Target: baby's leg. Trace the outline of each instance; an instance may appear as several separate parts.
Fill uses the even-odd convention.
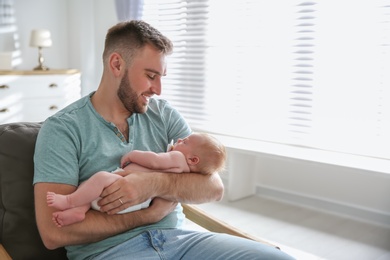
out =
[[[61,227],[72,224],[78,222],[79,222],[85,219],[85,214],[91,206],[88,204],[85,205],[68,209],[67,210],[54,212],[52,215],[52,219],[55,224],[59,227]]]
[[[94,200],[99,197],[103,189],[107,187],[118,179],[122,177],[120,175],[102,171],[95,174],[90,178],[86,181],[81,184],[76,191],[68,195],[64,195],[56,194],[52,192],[47,192],[47,201],[48,205],[54,207],[58,209],[63,210],[88,204]]]

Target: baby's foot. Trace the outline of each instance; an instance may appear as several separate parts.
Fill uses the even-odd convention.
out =
[[[52,215],[52,219],[56,226],[61,227],[69,225],[74,223],[79,222],[85,219],[85,215],[84,211],[80,208],[73,208],[71,209],[62,211],[54,212]]]
[[[58,208],[56,209],[62,210],[69,209],[71,206],[68,200],[66,195],[63,195],[57,194],[53,192],[47,192],[47,202],[48,206]]]
[[[54,223],[55,223],[57,227],[62,227],[64,224],[61,217],[61,213],[60,215],[61,212],[54,212],[52,215],[52,219]]]

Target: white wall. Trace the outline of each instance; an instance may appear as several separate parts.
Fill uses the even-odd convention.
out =
[[[285,156],[278,156],[265,153],[251,152],[233,148],[228,148],[228,156],[229,160],[227,170],[225,174],[225,183],[228,188],[227,197],[233,201],[255,194],[332,213],[344,215],[365,221],[387,226],[390,226],[390,176],[389,172],[372,171],[326,163],[322,163]]]
[[[38,52],[37,48],[29,46],[30,35],[31,29],[48,29],[52,32],[53,46],[42,50],[46,61],[45,62],[49,68],[67,68],[68,62],[68,46],[66,41],[68,28],[67,23],[67,8],[66,1],[62,0],[56,0],[52,1],[46,0],[14,0],[14,5],[21,47],[23,63],[18,67],[21,69],[31,69],[38,64]]]
[[[114,3],[115,0],[14,0],[14,4],[16,17],[16,23],[18,28],[23,62],[16,69],[29,70],[35,67],[38,63],[38,50],[29,46],[30,33],[32,29],[37,29],[41,28],[50,30],[52,35],[53,47],[43,49],[43,54],[45,58],[45,65],[52,69],[79,69],[82,73],[82,94],[84,95],[97,88],[100,81],[102,66],[101,54],[103,49],[104,40],[107,29],[117,22]]]

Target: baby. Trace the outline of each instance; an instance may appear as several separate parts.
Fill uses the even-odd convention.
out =
[[[132,171],[148,171],[146,172],[158,171],[176,173],[191,173],[210,174],[223,170],[226,159],[226,152],[225,148],[217,139],[206,133],[194,133],[183,139],[178,139],[177,143],[168,145],[167,153],[156,153],[148,151],[144,151],[134,150],[124,155],[121,160],[121,167],[119,171],[127,170]],[[97,203],[103,190],[122,176],[114,173],[119,170],[117,170],[111,173],[104,171],[97,172],[86,181],[81,184],[76,191],[70,194],[66,195],[57,194],[52,192],[47,192],[47,204],[61,211],[53,212],[53,221],[59,227],[69,225],[81,221],[85,218],[85,214],[90,208],[92,204],[92,209],[101,210]],[[141,204],[135,205],[119,212],[121,214],[149,207],[150,199]],[[119,198],[121,204],[125,203]]]

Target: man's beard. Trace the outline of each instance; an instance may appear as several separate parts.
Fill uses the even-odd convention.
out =
[[[121,80],[117,94],[119,98],[124,106],[131,114],[136,113],[143,113],[146,111],[144,106],[140,106],[138,102],[138,96],[131,86],[130,82],[128,78],[128,73],[127,70],[125,74]]]

